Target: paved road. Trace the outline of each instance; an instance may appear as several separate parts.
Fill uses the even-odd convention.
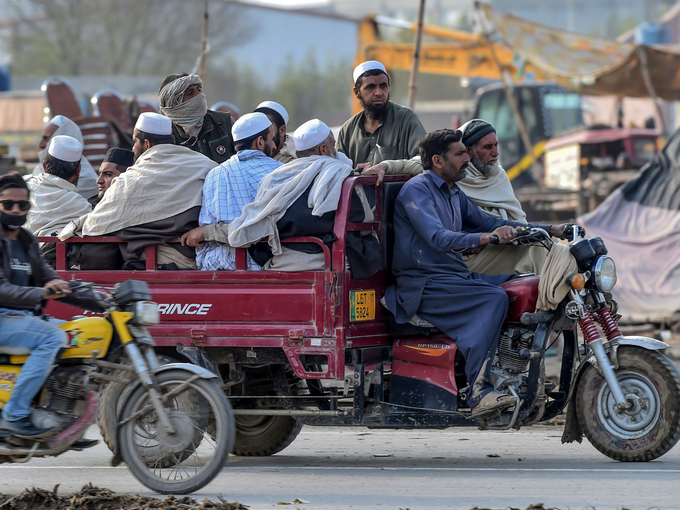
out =
[[[480,432],[474,429],[456,429],[441,431],[396,431],[343,428],[305,428],[293,445],[276,456],[265,458],[232,458],[218,478],[194,497],[215,499],[217,495],[249,505],[251,509],[298,508],[303,510],[390,509],[428,510],[449,509],[468,510],[474,506],[496,508],[518,507],[523,509],[533,502],[573,510],[594,507],[598,510],[627,508],[633,510],[655,507],[663,510],[680,509],[680,447],[659,460],[643,464],[624,464],[608,460],[587,443],[568,445],[560,444],[561,427],[542,427],[513,432]],[[49,488],[60,483],[60,495],[76,491],[88,482],[117,491],[153,495],[133,478],[125,467],[112,468],[108,465],[111,457],[105,446],[100,445],[86,452],[68,454],[55,459],[38,459],[26,465],[0,465],[0,493],[15,494],[30,486]],[[310,502],[286,507],[276,505],[296,498]],[[88,437],[97,435],[93,427]]]

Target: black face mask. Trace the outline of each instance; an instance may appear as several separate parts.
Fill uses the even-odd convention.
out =
[[[27,215],[15,215],[9,214],[3,211],[0,211],[0,222],[5,229],[10,230],[15,230],[19,228],[24,225],[27,219]]]

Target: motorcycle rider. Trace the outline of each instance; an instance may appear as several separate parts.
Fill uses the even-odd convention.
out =
[[[512,243],[517,235],[516,228],[527,224],[491,217],[480,210],[455,184],[465,177],[470,160],[458,130],[442,129],[428,134],[420,143],[420,153],[425,171],[404,184],[396,200],[394,208],[394,251],[392,269],[397,283],[388,287],[385,296],[387,306],[399,324],[407,323],[416,313],[455,341],[466,362],[465,371],[470,386],[467,401],[475,417],[516,405],[516,398],[494,390],[490,376],[501,327],[508,308],[508,296],[499,285],[516,275],[487,276],[471,273],[463,261],[460,252],[489,244],[492,235],[496,235],[500,244]],[[565,226],[528,225],[542,229],[554,236],[563,237]]]
[[[0,177],[0,297],[0,351],[9,354],[29,356],[15,382],[11,397],[2,409],[1,434],[27,439],[47,437],[52,433],[51,429],[38,428],[31,422],[31,403],[45,382],[51,370],[58,351],[66,344],[67,334],[54,324],[35,316],[40,311],[46,300],[62,298],[71,292],[68,283],[58,277],[41,257],[37,240],[29,231],[23,228],[30,205],[28,186],[18,172],[12,172]]]

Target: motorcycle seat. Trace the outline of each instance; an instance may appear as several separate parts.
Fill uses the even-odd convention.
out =
[[[440,333],[442,332],[432,324],[416,314],[405,324],[401,324],[397,323],[392,312],[388,307],[384,295],[380,300],[380,302],[390,313],[390,331],[393,336],[401,337],[422,335],[427,336]]]

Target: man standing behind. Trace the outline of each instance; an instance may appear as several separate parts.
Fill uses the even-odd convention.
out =
[[[36,236],[50,236],[58,234],[68,223],[79,218],[92,210],[92,205],[77,192],[77,186],[81,168],[80,162],[82,153],[82,145],[75,139],[69,136],[59,135],[51,138],[48,150],[43,162],[44,172],[29,181],[28,186],[31,192],[31,209],[27,217],[26,228]]]
[[[168,75],[161,84],[159,91],[159,101],[161,113],[172,120],[172,129],[176,144],[184,146],[201,153],[218,163],[222,163],[235,153],[230,132],[232,125],[232,120],[229,113],[209,110],[203,90],[203,83],[199,76],[182,73]]]
[[[427,133],[413,110],[390,101],[390,81],[384,66],[379,61],[368,61],[357,66],[353,72],[354,86],[353,91],[364,110],[355,115],[341,127],[336,148],[349,157],[355,166],[364,163],[376,164],[384,160],[409,159],[418,154],[418,143]]]
[[[99,169],[99,176],[97,180],[98,190],[98,195],[88,200],[94,208],[102,199],[106,191],[111,185],[113,179],[126,171],[128,167],[132,166],[134,162],[134,154],[131,150],[120,148],[111,148],[108,151]]]
[[[213,242],[201,246],[202,241],[211,241],[210,233],[214,233],[214,228],[207,227],[223,222],[228,224],[241,215],[243,207],[254,200],[260,180],[282,164],[270,158],[274,150],[275,127],[265,114],[257,112],[244,115],[235,122],[232,131],[237,153],[224,163],[210,171],[204,182],[202,204],[199,222],[201,226],[182,237],[191,246],[199,246],[196,252],[196,261],[199,269],[208,270],[235,270],[235,249]],[[260,270],[260,266],[249,257],[248,268],[252,270]]]
[[[276,147],[272,154],[273,159],[284,164],[289,162],[296,158],[296,148],[292,137],[287,134],[287,125],[289,121],[289,117],[288,113],[284,107],[278,103],[271,101],[264,101],[258,105],[254,112],[264,113],[276,127],[277,131],[274,137],[274,142]]]

